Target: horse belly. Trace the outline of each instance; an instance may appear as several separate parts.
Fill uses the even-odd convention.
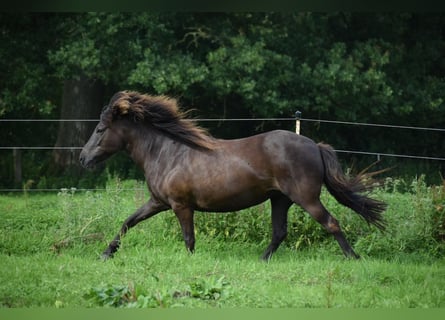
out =
[[[195,194],[196,204],[196,209],[201,211],[220,212],[228,212],[241,210],[256,205],[265,201],[269,198],[274,188],[268,188],[264,185],[259,184],[257,185],[247,185],[242,184],[229,187],[210,188],[204,191],[198,192]]]

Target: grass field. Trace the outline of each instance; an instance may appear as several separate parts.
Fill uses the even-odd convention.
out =
[[[146,191],[125,190],[142,186],[137,181],[110,181],[105,192],[80,192],[68,189],[55,194],[0,195],[1,230],[0,241],[0,303],[1,307],[146,307],[168,308],[179,307],[301,307],[305,308],[332,307],[387,307],[391,308],[408,307],[431,308],[445,307],[445,263],[442,237],[445,199],[442,189],[432,190],[418,181],[409,185],[408,192],[398,192],[395,184],[374,194],[389,204],[387,212],[388,232],[383,234],[368,226],[355,214],[337,204],[329,195],[323,193],[323,201],[342,224],[347,236],[362,259],[357,261],[345,259],[336,243],[316,224],[295,207],[290,214],[289,237],[269,263],[260,261],[259,257],[269,241],[270,222],[268,205],[261,205],[237,214],[220,215],[196,213],[196,253],[191,255],[186,252],[180,233],[179,225],[171,212],[163,213],[133,228],[124,239],[120,250],[114,259],[104,262],[97,259],[119,228],[123,220],[147,199]]]

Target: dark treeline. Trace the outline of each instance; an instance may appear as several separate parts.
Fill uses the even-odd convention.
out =
[[[0,13],[0,117],[4,119],[97,119],[101,110],[115,91],[129,89],[152,94],[163,94],[177,97],[184,109],[193,108],[195,118],[233,118],[292,117],[297,109],[307,118],[445,128],[445,13],[311,13],[307,12],[279,13],[143,13]],[[301,132],[317,141],[324,141],[339,149],[439,157],[445,157],[445,133],[348,126],[303,122]],[[79,168],[77,161],[78,151],[61,150],[45,151],[28,150],[21,152],[22,176],[18,179],[14,169],[14,159],[12,150],[0,150],[0,187],[29,185],[42,187],[95,185],[101,175],[88,173]],[[1,146],[83,146],[95,123],[20,123],[0,122]],[[199,124],[209,128],[213,135],[223,138],[240,137],[278,128],[294,130],[294,122],[208,122]],[[445,166],[441,161],[402,160],[395,158],[386,158],[378,166],[398,166],[391,174],[403,176],[426,173],[432,182],[439,181]],[[108,172],[133,177],[140,174],[125,156],[119,156],[110,161]],[[340,158],[347,167],[356,166],[361,168],[374,161],[373,157],[342,154]]]

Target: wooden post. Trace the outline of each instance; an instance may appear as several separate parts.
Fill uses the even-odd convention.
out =
[[[17,148],[14,148],[13,151],[14,172],[14,183],[16,186],[20,186],[22,182],[22,157],[21,150]]]
[[[300,125],[301,115],[301,111],[297,111],[295,112],[296,122],[296,129],[295,133],[299,135],[300,133]]]

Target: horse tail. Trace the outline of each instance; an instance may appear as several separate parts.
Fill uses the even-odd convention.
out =
[[[363,172],[359,174],[354,178],[347,178],[343,172],[336,156],[335,152],[332,147],[326,144],[319,143],[318,145],[324,166],[324,182],[328,190],[335,198],[338,202],[345,206],[350,208],[363,217],[369,224],[373,224],[381,230],[385,230],[385,222],[381,214],[386,209],[387,205],[383,202],[368,197],[360,193],[373,189],[372,186],[366,183],[365,179],[381,172],[371,173],[367,174]]]

